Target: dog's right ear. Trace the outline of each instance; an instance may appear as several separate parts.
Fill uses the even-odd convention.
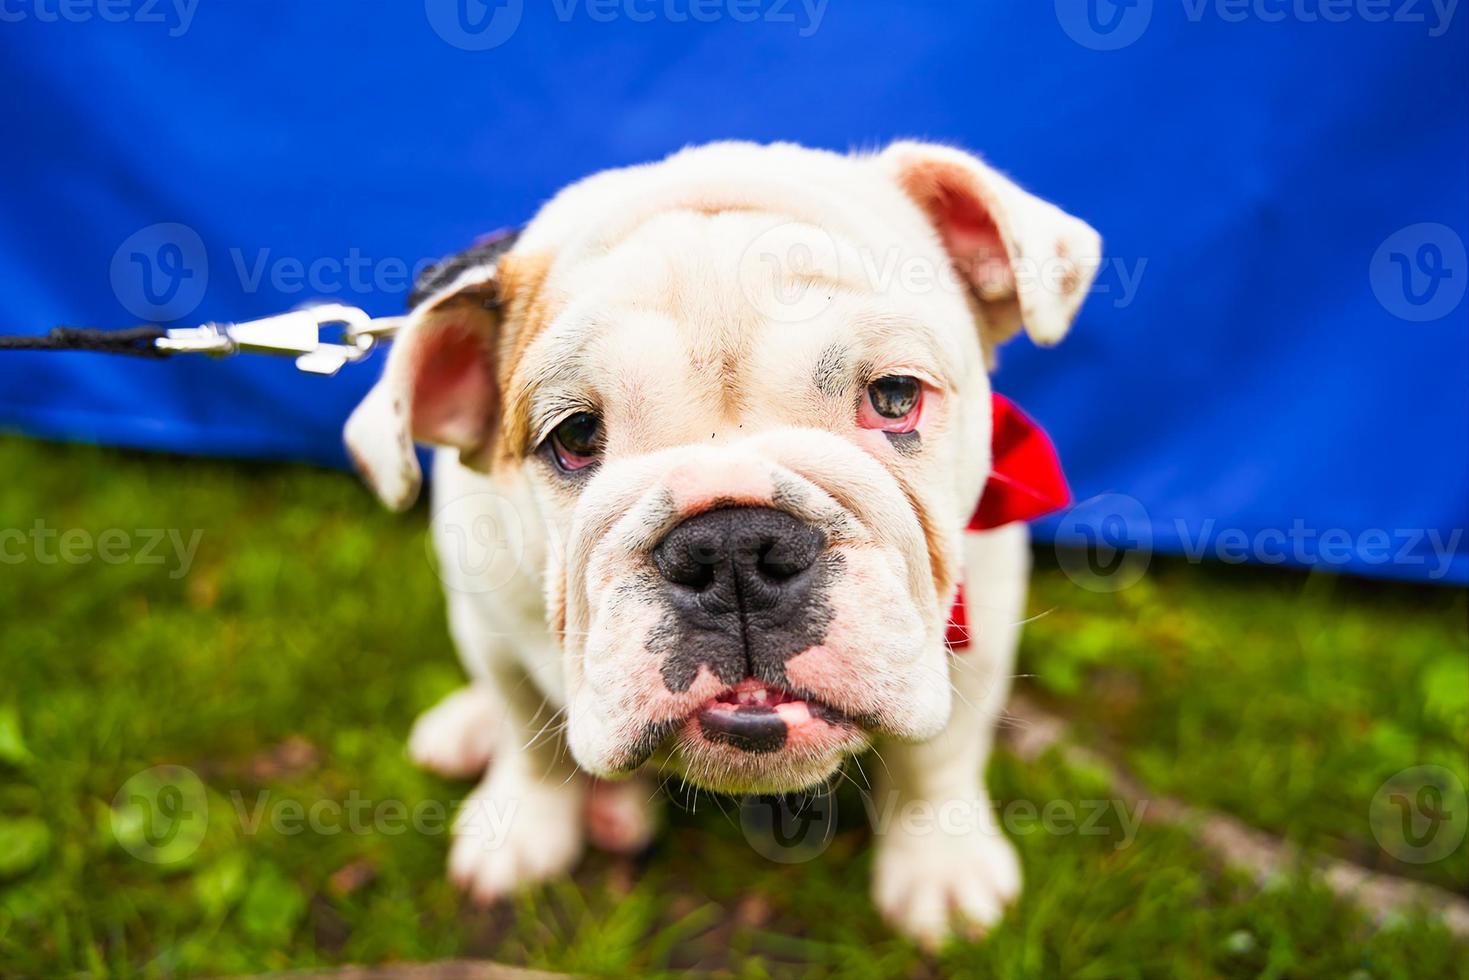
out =
[[[499,263],[512,242],[502,239],[444,261],[421,276],[410,296],[411,313],[392,343],[382,377],[349,417],[343,434],[349,454],[362,476],[388,507],[399,511],[413,505],[423,480],[414,443],[457,448],[465,466],[486,471],[500,416],[498,361],[502,299]]]

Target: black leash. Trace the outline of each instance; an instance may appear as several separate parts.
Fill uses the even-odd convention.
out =
[[[157,346],[157,342],[167,336],[167,331],[157,326],[146,325],[117,330],[59,326],[44,335],[26,335],[0,336],[0,350],[35,350],[88,351],[156,358],[165,357],[174,352]]]

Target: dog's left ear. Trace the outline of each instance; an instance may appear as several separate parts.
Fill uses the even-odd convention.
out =
[[[930,219],[958,275],[971,286],[980,308],[982,335],[988,352],[1023,328],[1036,344],[1051,345],[1063,338],[1085,297],[1100,264],[1101,238],[1089,225],[1025,191],[971,154],[940,145],[907,141],[891,144],[876,160]]]
[[[469,252],[440,264],[420,279],[409,302],[414,305],[406,324],[394,338],[381,379],[352,413],[343,432],[348,451],[365,480],[391,509],[404,510],[416,500],[423,479],[413,444],[417,443],[458,448],[462,462],[474,469],[487,470],[500,412],[497,364],[503,295],[499,272],[501,255]]]

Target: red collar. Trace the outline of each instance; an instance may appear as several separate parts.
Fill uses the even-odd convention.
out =
[[[1029,521],[1066,506],[1071,498],[1056,449],[1044,430],[1012,402],[1000,394],[992,394],[992,459],[991,472],[973,517],[967,526],[968,530],[985,530],[1018,521]],[[952,609],[946,639],[951,649],[960,651],[969,645],[964,593],[961,583]]]

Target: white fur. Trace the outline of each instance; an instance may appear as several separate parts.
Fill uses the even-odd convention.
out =
[[[988,363],[1021,320],[1037,342],[1056,342],[1077,311],[1099,258],[1099,241],[1088,226],[1026,193],[969,154],[924,144],[900,143],[881,154],[845,156],[793,146],[725,143],[684,151],[660,163],[600,173],[567,188],[535,216],[506,261],[539,269],[532,299],[503,267],[470,270],[421,306],[396,344],[383,381],[352,417],[346,437],[370,482],[392,506],[407,506],[418,489],[409,436],[452,442],[435,460],[433,533],[456,646],[473,683],[423,716],[409,741],[413,758],[448,775],[490,771],[459,817],[450,874],[482,901],[569,870],[587,837],[610,849],[634,849],[649,840],[655,822],[643,783],[602,783],[634,774],[638,737],[653,722],[682,720],[724,686],[705,666],[686,692],[668,690],[650,636],[660,611],[648,554],[670,528],[712,499],[780,507],[825,529],[830,548],[845,559],[825,641],[787,662],[814,696],[848,713],[873,718],[884,764],[876,767],[878,804],[962,802],[988,814],[983,772],[994,721],[1007,697],[1030,554],[1024,527],[962,533],[990,469]],[[1020,889],[1020,870],[1010,843],[982,820],[953,832],[921,832],[900,822],[878,827],[873,899],[893,926],[933,946],[957,928],[989,928]],[[454,392],[498,391],[529,424],[532,445],[581,400],[594,398],[608,434],[603,463],[573,488],[537,457],[483,471],[503,433],[481,407],[416,388],[439,339],[483,338],[483,377],[456,378]],[[921,452],[903,454],[880,433],[858,427],[846,389],[818,385],[814,368],[834,358],[839,370],[919,376],[927,388]],[[751,757],[718,772],[672,753],[667,762],[707,786],[735,790],[808,787],[829,777],[855,743],[819,757]],[[942,637],[958,579],[966,581],[971,648],[951,656]],[[462,295],[499,288],[513,322]],[[414,412],[436,394],[431,434]]]
[[[924,826],[919,833],[899,819],[877,833],[872,897],[881,914],[896,928],[932,948],[940,944],[955,924],[982,931],[993,925],[1021,888],[1020,868],[1012,845],[988,817],[992,813],[983,779],[995,722],[1008,696],[1025,602],[1030,561],[1027,529],[1019,524],[966,536],[966,585],[970,646],[955,659],[951,673],[955,687],[955,704],[947,729],[927,743],[889,746],[881,754],[887,765],[875,767],[877,794],[897,814],[914,801],[934,809],[955,800],[973,804],[958,811],[976,817],[946,833],[942,825]]]

